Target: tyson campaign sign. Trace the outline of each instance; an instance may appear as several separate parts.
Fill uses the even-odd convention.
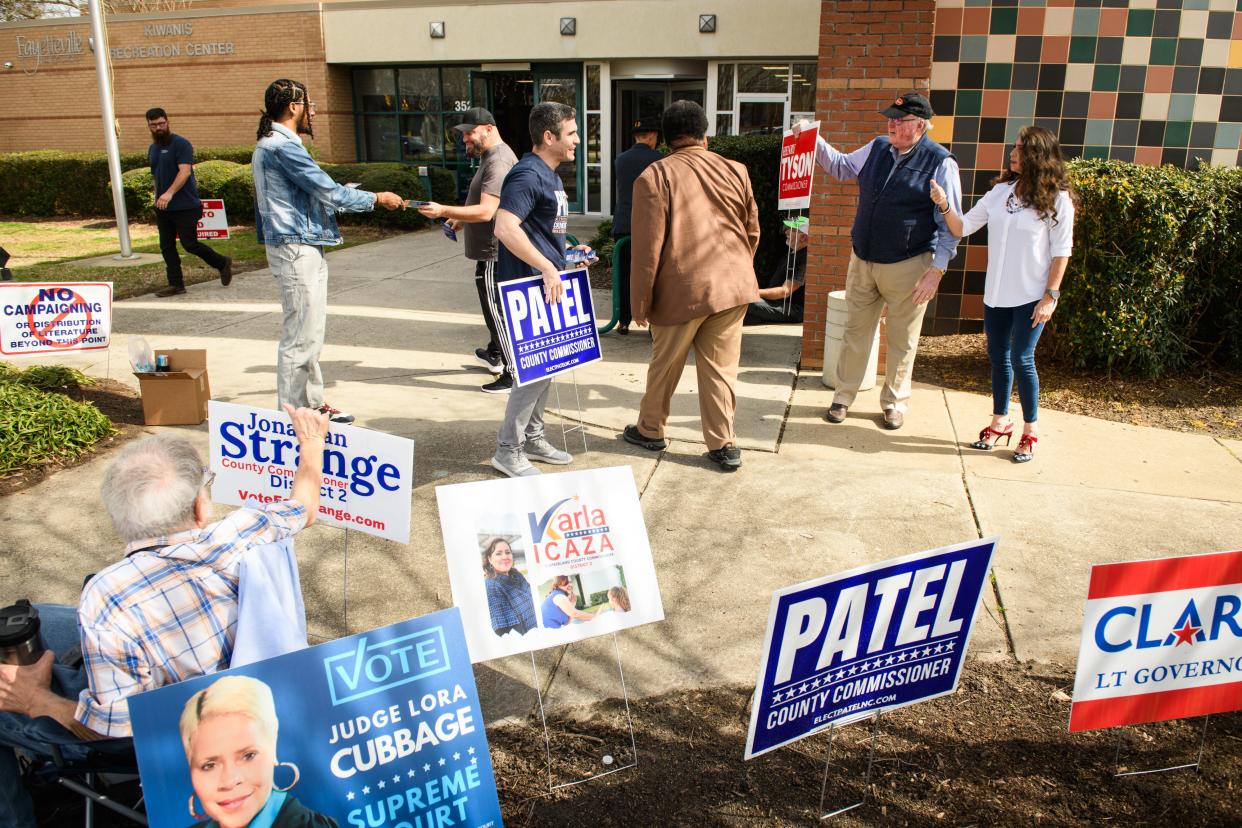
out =
[[[1070,718],[1070,731],[1090,730],[1242,710],[1242,551],[1093,566],[1091,575]]]
[[[783,133],[779,171],[778,194],[778,210],[801,210],[809,208],[814,175],[816,151],[820,122],[816,121],[802,131],[796,138],[791,130]]]
[[[275,826],[430,828],[502,826],[482,711],[457,609],[449,609],[283,655],[130,696],[128,703],[147,813],[152,826]]]
[[[778,590],[773,596],[744,758],[750,759],[823,729],[954,692],[997,541],[996,537],[911,555]]]
[[[8,356],[33,355],[104,349],[109,347],[112,316],[112,282],[77,282],[55,283],[23,282],[19,283],[0,283],[0,354]]]
[[[323,455],[323,482],[318,519],[326,524],[355,530],[408,544],[409,537],[414,441],[359,427],[330,423]],[[214,502],[241,505],[252,499],[264,503],[289,498],[299,458],[298,442],[286,413],[211,400],[208,404],[210,468],[217,475],[211,491]]]
[[[583,268],[561,272],[565,295],[559,303],[549,305],[544,301],[542,276],[535,276],[498,283],[504,319],[510,364],[517,369],[516,383],[521,386],[562,373],[601,359],[600,345],[595,323],[588,271]]]
[[[197,238],[201,240],[208,239],[230,239],[227,217],[223,200],[219,199],[202,199],[203,214],[197,225]]]

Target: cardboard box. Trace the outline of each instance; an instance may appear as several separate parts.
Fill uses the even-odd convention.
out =
[[[167,355],[169,363],[168,370],[163,372],[135,374],[139,381],[145,421],[146,425],[197,425],[207,418],[209,400],[211,396],[207,371],[206,350],[198,349],[154,350],[157,360],[162,355]]]

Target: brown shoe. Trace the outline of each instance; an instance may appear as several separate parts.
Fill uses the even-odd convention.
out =
[[[884,409],[882,425],[885,429],[892,430],[896,430],[901,428],[904,422],[904,415],[898,410],[894,408]]]
[[[230,285],[233,277],[232,266],[233,261],[231,257],[226,257],[223,267],[219,271],[220,279],[222,286],[226,287]]]
[[[826,421],[836,424],[842,423],[847,417],[848,407],[842,404],[835,403],[830,406],[825,415]]]
[[[185,294],[187,290],[182,286],[173,286],[171,285],[155,292],[154,296],[161,298],[165,298],[178,295]]]

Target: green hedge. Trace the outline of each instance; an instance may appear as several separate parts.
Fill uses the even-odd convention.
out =
[[[755,258],[756,273],[762,278],[779,269],[786,260],[786,247],[784,242],[783,213],[777,209],[779,166],[781,135],[719,136],[709,138],[709,149],[727,158],[740,162],[747,168],[758,207],[761,236],[759,248]]]
[[[71,153],[58,150],[43,150],[0,155],[0,214],[43,216],[74,215],[86,216],[111,215],[113,211],[106,154],[102,152]],[[249,163],[253,146],[231,146],[227,147],[208,147],[195,150],[196,161],[229,161],[235,163]],[[148,167],[146,151],[121,154],[121,166],[124,171]]]
[[[1238,365],[1242,350],[1242,170],[1207,166],[1192,172],[1171,166],[1153,167],[1115,161],[1081,160],[1071,163],[1072,183],[1079,202],[1075,225],[1075,247],[1058,310],[1046,331],[1054,354],[1077,365],[1153,377],[1203,358]]]
[[[51,368],[19,370],[0,362],[0,475],[53,463],[73,461],[88,450],[97,440],[115,433],[115,427],[94,405],[73,400],[62,394],[42,389],[66,387],[78,383],[80,374],[67,369]]]

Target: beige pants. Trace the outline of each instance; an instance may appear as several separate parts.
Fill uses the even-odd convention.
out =
[[[909,400],[912,373],[923,317],[928,304],[914,305],[911,295],[918,280],[931,265],[932,253],[928,252],[897,263],[882,264],[865,261],[851,254],[847,275],[846,292],[848,316],[837,366],[837,380],[834,404],[852,405],[865,374],[871,347],[883,308],[887,305],[887,355],[884,381],[880,397],[881,407],[905,411]]]
[[[663,438],[672,396],[681,376],[690,347],[695,349],[699,402],[703,436],[709,451],[736,442],[733,425],[736,402],[735,387],[740,359],[742,324],[748,305],[743,305],[676,325],[651,327],[653,345],[646,390],[640,404],[638,426],[640,432],[647,437]]]

